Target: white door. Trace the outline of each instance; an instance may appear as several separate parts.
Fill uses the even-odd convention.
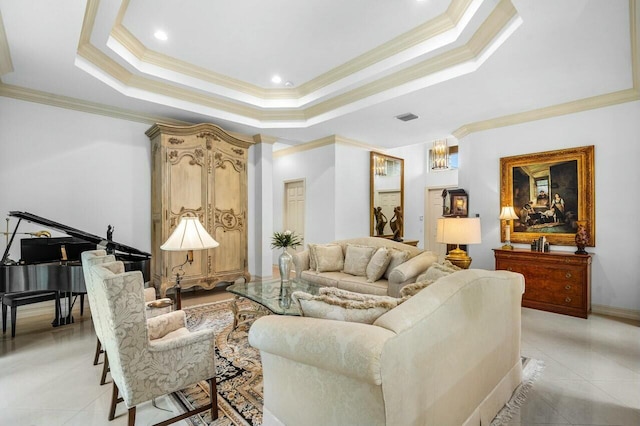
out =
[[[304,249],[304,234],[305,200],[305,180],[286,181],[284,190],[285,194],[285,202],[283,215],[284,221],[284,230],[289,230],[293,231],[302,238],[302,245],[297,248],[297,252]]]
[[[425,216],[427,219],[425,225],[425,241],[427,241],[426,250],[432,251],[438,255],[439,261],[442,261],[446,255],[446,244],[438,243],[436,239],[437,229],[437,219],[442,217],[442,209],[443,205],[442,192],[443,188],[439,189],[426,189],[427,193],[425,197],[426,202],[425,211]]]

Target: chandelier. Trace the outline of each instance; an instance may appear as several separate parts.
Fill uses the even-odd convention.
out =
[[[386,176],[387,174],[387,167],[386,160],[384,157],[376,156],[374,158],[374,172],[376,176]]]

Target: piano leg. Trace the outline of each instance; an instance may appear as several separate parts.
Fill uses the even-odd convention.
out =
[[[75,304],[75,299],[72,292],[58,292],[58,295],[56,299],[56,315],[54,320],[51,324],[55,327],[70,324],[72,324],[74,321],[72,314],[73,305]],[[67,313],[63,312],[62,305],[62,300],[66,299],[67,303],[66,302]]]

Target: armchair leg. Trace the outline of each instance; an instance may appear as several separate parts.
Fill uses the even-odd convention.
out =
[[[212,420],[216,420],[218,418],[217,397],[217,389],[216,384],[215,377],[213,377],[208,379],[211,396],[211,400],[210,404],[207,404],[197,408],[161,422],[155,424],[154,426],[166,426],[200,413],[211,409]]]
[[[104,358],[103,369],[101,378],[100,385],[104,385],[106,382],[106,376],[108,372],[110,372],[109,362],[108,359],[108,355],[106,351],[104,351]]]
[[[128,426],[135,426],[136,410],[136,406],[129,408],[128,413]]]
[[[208,379],[209,384],[210,394],[211,402],[210,400],[211,412],[211,416],[212,420],[217,420],[218,418],[217,390],[216,379],[214,376],[213,378]]]
[[[123,401],[124,400],[117,395],[119,395],[119,391],[117,385],[113,381],[112,394],[110,410],[108,418],[109,421],[113,420],[115,417],[116,406],[118,403]],[[135,412],[134,414],[134,422],[135,420]],[[135,407],[133,407],[134,409],[135,411]]]
[[[100,338],[96,338],[96,349],[94,357],[93,365],[97,365],[99,360],[99,355],[104,352],[102,349],[101,343],[99,339]]]

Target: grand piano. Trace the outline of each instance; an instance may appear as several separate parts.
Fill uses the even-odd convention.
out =
[[[27,291],[53,290],[58,292],[59,296],[56,300],[55,318],[52,324],[56,326],[73,322],[71,311],[78,296],[80,296],[82,314],[86,289],[80,258],[82,251],[94,250],[99,246],[105,247],[108,252],[114,254],[117,259],[124,262],[126,270],[141,270],[147,282],[150,276],[150,262],[151,254],[111,240],[111,232],[107,231],[109,238],[104,238],[27,212],[11,211],[8,216],[19,218],[0,262],[0,294]],[[9,259],[9,252],[22,220],[38,224],[67,234],[70,237],[50,238],[25,238],[21,240],[21,256],[18,262]],[[66,300],[65,307],[61,306],[61,300]],[[45,234],[49,232],[40,232],[35,234]]]

